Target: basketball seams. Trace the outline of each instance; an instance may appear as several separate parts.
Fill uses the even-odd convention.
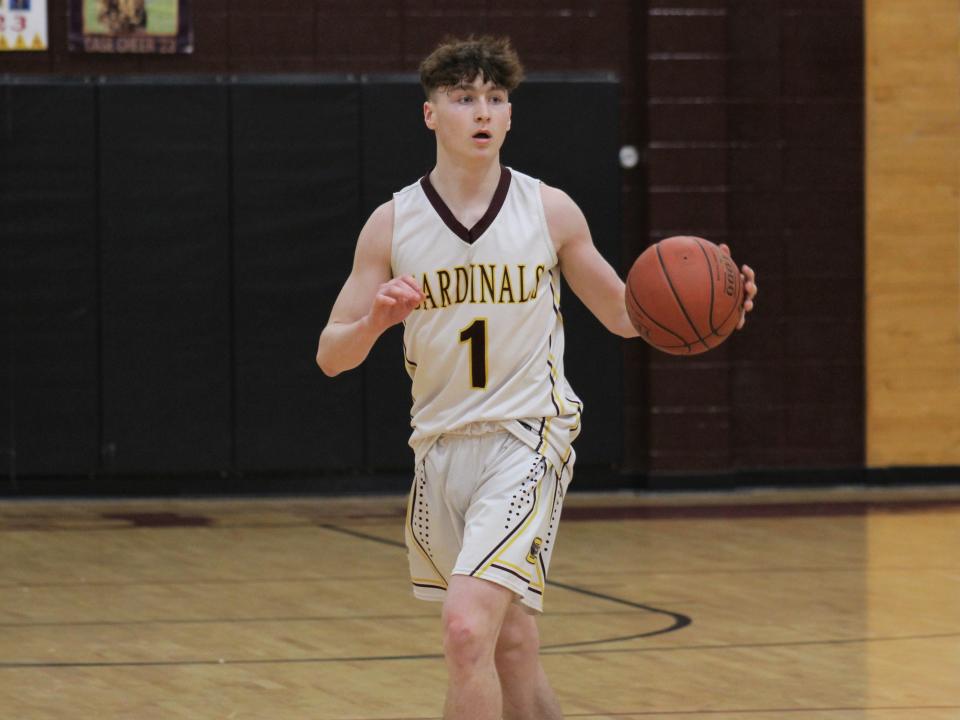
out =
[[[648,344],[660,350],[674,355],[697,354],[716,347],[732,334],[738,311],[743,309],[743,279],[729,258],[717,246],[701,238],[676,236],[654,243],[643,252],[628,273],[626,285],[626,309],[631,320]],[[692,242],[696,244],[704,258],[709,284],[703,282]],[[663,321],[655,319],[639,300],[641,295],[654,307]],[[696,323],[706,319],[707,332],[701,334]],[[719,322],[717,316],[732,300],[732,306]],[[685,336],[687,326],[693,331],[695,339],[688,341]],[[672,338],[681,344],[662,344]]]
[[[713,320],[715,296],[715,285],[713,275],[713,266],[711,263],[709,255],[698,237],[694,239],[696,243],[703,253],[705,258],[710,284],[710,305],[708,319],[708,323],[712,334],[717,334],[717,328],[714,327]]]
[[[658,321],[644,308],[636,297],[633,288],[628,282],[626,285],[630,298],[636,306],[636,308],[641,312],[652,322],[658,327],[681,341],[681,345],[673,346],[665,346],[654,343],[652,343],[655,347],[672,348],[686,347],[689,351],[691,344],[686,341],[683,337]]]
[[[702,336],[691,318],[673,284],[659,248],[659,242],[655,246],[656,253],[661,271],[683,315],[701,344],[703,344],[705,348],[710,349],[710,347]]]
[[[712,334],[722,338],[729,336],[729,332],[725,334],[720,333],[734,313],[742,309],[742,297],[743,291],[742,280],[739,275],[739,271],[735,268],[735,276],[737,279],[737,294],[740,298],[740,301],[735,300],[732,308],[716,327],[713,323],[714,299],[715,298],[712,271],[713,267],[710,263],[708,254],[700,238],[695,238],[698,245],[707,257],[711,272],[711,303],[709,320]],[[717,272],[723,273],[723,267],[717,266]]]
[[[727,337],[730,333],[723,335],[719,332],[734,314],[742,309],[742,296],[743,292],[742,281],[738,280],[737,284],[740,290],[741,302],[736,302],[731,310],[713,333],[719,337]]]
[[[739,299],[734,301],[732,308],[719,324],[719,326],[713,330],[714,334],[721,338],[729,336],[732,330],[725,335],[720,333],[732,316],[736,313],[742,310],[743,302],[743,284],[739,269],[734,267],[736,281],[735,294]]]

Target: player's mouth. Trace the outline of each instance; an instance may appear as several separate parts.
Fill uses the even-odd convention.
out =
[[[488,131],[484,130],[480,130],[473,134],[472,138],[479,144],[484,145],[489,143],[492,139],[492,134]]]

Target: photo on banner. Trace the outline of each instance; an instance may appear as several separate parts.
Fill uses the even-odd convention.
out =
[[[193,32],[188,0],[70,0],[69,33],[69,50],[92,53],[186,54],[193,52]]]
[[[47,0],[0,0],[0,51],[46,51],[48,46]]]

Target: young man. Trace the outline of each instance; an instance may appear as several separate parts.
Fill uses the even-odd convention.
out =
[[[316,362],[330,376],[358,366],[387,327],[403,322],[405,363],[412,379],[415,474],[405,529],[414,594],[421,599],[442,601],[443,645],[449,676],[444,718],[460,720],[552,720],[563,716],[540,663],[537,623],[562,502],[575,463],[572,442],[579,432],[581,403],[567,382],[563,370],[564,331],[559,309],[560,271],[576,295],[610,331],[627,339],[637,336],[625,310],[623,282],[595,248],[582,212],[565,193],[500,165],[499,152],[511,124],[509,94],[522,80],[522,68],[507,39],[472,39],[441,44],[421,65],[425,123],[437,136],[436,168],[374,211],[360,234],[353,267],[320,338]],[[756,292],[753,272],[744,265],[747,311]]]

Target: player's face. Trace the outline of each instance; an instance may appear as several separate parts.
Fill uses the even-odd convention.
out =
[[[496,158],[510,128],[511,108],[506,90],[489,82],[483,82],[479,76],[474,81],[436,90],[429,101],[424,104],[424,116],[427,126],[435,131],[439,143],[446,152],[467,159]]]

